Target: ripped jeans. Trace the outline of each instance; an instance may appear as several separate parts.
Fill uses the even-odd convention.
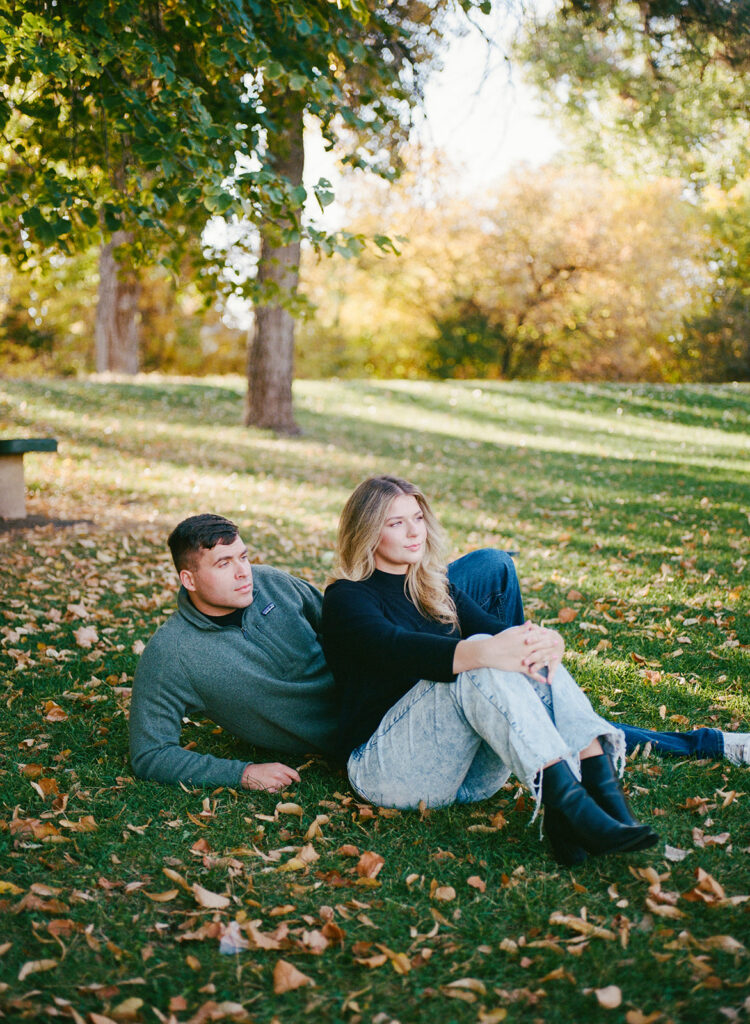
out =
[[[624,733],[595,713],[590,702],[564,667],[559,667],[551,685],[538,683],[523,674],[485,668],[461,672],[454,683],[420,681],[386,713],[370,739],[352,752],[347,765],[349,780],[358,795],[377,805],[404,809],[417,808],[422,800],[429,808],[483,800],[499,790],[512,773],[533,792],[537,810],[541,797],[541,769],[552,761],[563,758],[580,779],[579,753],[597,737],[618,766],[624,761]]]

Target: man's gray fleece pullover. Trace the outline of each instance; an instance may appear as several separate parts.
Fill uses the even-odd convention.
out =
[[[247,760],[229,760],[179,747],[183,716],[205,716],[227,731],[252,744],[297,756],[312,752],[327,754],[333,750],[336,719],[332,676],[326,664],[318,638],[322,599],[315,587],[280,570],[258,565],[253,566],[254,599],[244,613],[242,627],[217,625],[193,607],[184,588],[179,589],[178,609],[153,635],[141,656],[134,679],[129,722],[131,759],[136,776],[161,782],[239,786]]]

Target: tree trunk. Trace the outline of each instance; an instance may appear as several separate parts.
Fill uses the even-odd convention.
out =
[[[117,260],[113,250],[130,239],[127,233],[119,231],[114,233],[110,242],[103,245],[100,252],[98,297],[95,330],[96,368],[98,372],[111,371],[127,374],[136,374],[139,368],[140,320],[138,310],[141,287],[135,270],[123,267]]]
[[[248,351],[248,385],[245,424],[272,429],[280,433],[295,434],[300,431],[294,419],[292,401],[292,385],[294,369],[294,340],[295,320],[291,313],[280,304],[257,304],[255,310],[255,324]],[[274,170],[296,187],[302,183],[304,163],[303,134],[303,107],[295,94],[285,94],[265,101],[273,120],[280,127],[269,139],[269,154]],[[261,247],[258,268],[258,282],[275,296],[280,291],[292,297],[296,292],[299,278],[300,242],[282,243],[278,225],[264,224],[261,229]]]

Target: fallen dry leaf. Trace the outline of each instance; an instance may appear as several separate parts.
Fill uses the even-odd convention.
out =
[[[31,787],[44,799],[50,796],[58,796],[60,793],[56,779],[51,777],[44,777],[30,783]]]
[[[323,835],[321,826],[330,822],[330,816],[323,814],[319,814],[315,818],[306,831],[304,838],[307,843],[315,839],[320,839]]]
[[[275,810],[276,814],[283,814],[297,816],[301,818],[303,814],[303,808],[299,805],[295,803],[284,803],[282,802],[277,804]]]
[[[577,610],[567,606],[559,609],[558,614],[558,620],[562,623],[568,623],[574,620],[578,614]]]
[[[98,641],[98,634],[96,628],[92,626],[83,626],[73,632],[77,645],[85,649],[90,648]]]
[[[43,708],[44,719],[51,722],[59,722],[66,721],[68,716],[62,707],[52,700],[45,701]]]
[[[314,987],[315,983],[313,979],[301,972],[292,964],[282,959],[280,959],[276,964],[273,971],[273,989],[275,994],[282,994],[306,986]]]
[[[437,886],[431,896],[438,901],[448,902],[454,900],[456,897],[456,890],[451,886]]]
[[[125,999],[110,1011],[113,1018],[120,1024],[120,1022],[134,1022],[140,1020],[140,1011],[144,1004],[143,999],[134,996]]]
[[[168,867],[164,867],[163,872],[167,878],[179,886],[184,890],[188,892],[192,891],[190,885],[181,874]]]
[[[507,1019],[508,1010],[502,1006],[487,1012],[480,1010],[478,1018],[478,1024],[500,1024]]]
[[[242,1004],[230,1001],[224,1001],[218,1004],[213,1000],[209,1000],[201,1006],[193,1016],[187,1020],[185,1024],[206,1024],[228,1018],[241,1024],[251,1024],[251,1019]],[[214,988],[205,987],[200,991],[215,991]],[[170,1017],[170,1021],[174,1021],[174,1017]]]
[[[98,827],[97,823],[92,815],[83,815],[78,820],[62,819],[60,822],[61,827],[77,833],[86,833],[96,831]]]
[[[302,931],[300,938],[301,945],[307,950],[316,955],[320,954],[329,946],[329,941],[320,930],[314,929]]]
[[[361,856],[356,867],[357,874],[361,877],[366,878],[375,878],[379,873],[384,865],[385,861],[383,857],[373,851],[365,851]]]
[[[660,917],[676,920],[685,917],[685,913],[677,907],[673,905],[658,902],[652,898],[646,897],[645,902],[646,908],[653,914]]]
[[[664,851],[664,855],[665,859],[671,862],[679,862],[686,858],[690,851],[675,847],[665,844]]]
[[[4,894],[19,895],[25,891],[13,883],[5,880],[0,880],[0,895]]]
[[[52,970],[58,966],[59,961],[54,959],[39,959],[41,960],[27,961],[20,969],[18,975],[18,980],[23,981],[29,974]]]
[[[197,883],[193,883],[191,890],[195,898],[199,905],[207,909],[215,909],[219,910],[224,909],[231,904],[229,897],[211,891],[201,886]]]
[[[387,957],[397,974],[404,975],[411,971],[411,962],[406,954],[401,952],[396,952],[392,950],[384,944],[376,943],[376,947]]]
[[[256,921],[248,922],[243,925],[243,929],[248,937],[251,946],[258,949],[278,950],[281,946],[282,942],[286,937],[286,931],[279,932],[278,928],[274,933],[263,933],[258,926],[262,923],[258,920]],[[283,926],[288,930],[287,926]]]
[[[481,877],[474,875],[467,878],[467,885],[478,890],[480,893],[484,893],[486,890],[486,883]]]
[[[615,985],[611,985],[594,990],[599,1005],[606,1009],[614,1009],[620,1006],[622,1002],[622,993],[619,987]]]
[[[469,990],[482,996],[485,996],[487,992],[485,984],[481,980],[468,977],[464,977],[448,983],[440,988],[443,989],[460,989]]]
[[[386,954],[378,953],[368,957],[355,957],[355,962],[362,966],[372,969],[382,966],[389,960]]]
[[[161,892],[153,892],[153,893],[143,890],[143,894],[149,899],[154,902],[161,903],[168,902],[175,898],[179,894],[179,889],[172,889]]]
[[[586,936],[602,938],[611,941],[616,939],[615,933],[610,930],[598,926],[581,918],[559,912],[554,912],[550,915],[549,924],[565,926]]]
[[[700,948],[710,950],[715,949],[735,955],[744,955],[746,952],[746,947],[739,941],[728,935],[716,935],[699,941]]]

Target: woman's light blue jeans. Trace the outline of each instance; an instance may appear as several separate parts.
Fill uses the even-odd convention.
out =
[[[522,624],[525,618],[520,588],[513,560],[509,552],[486,548],[474,551],[452,562],[447,570],[452,583],[469,594],[484,610],[500,619],[503,629]],[[706,727],[687,732],[649,730],[618,721],[617,725],[625,735],[627,754],[631,753],[638,745],[649,744],[655,754],[677,757],[718,758],[724,757],[724,741],[720,729]]]
[[[477,801],[490,797],[502,787],[512,773],[533,792],[537,809],[541,798],[541,769],[554,760],[565,759],[580,779],[578,754],[597,737],[619,765],[624,759],[625,742],[622,732],[599,716],[565,668],[560,665],[551,685],[535,682],[523,674],[486,668],[460,673],[454,683],[420,681],[387,712],[372,737],[351,754],[347,767],[350,783],[359,795],[377,805],[406,809],[418,807],[422,801],[428,808]]]

